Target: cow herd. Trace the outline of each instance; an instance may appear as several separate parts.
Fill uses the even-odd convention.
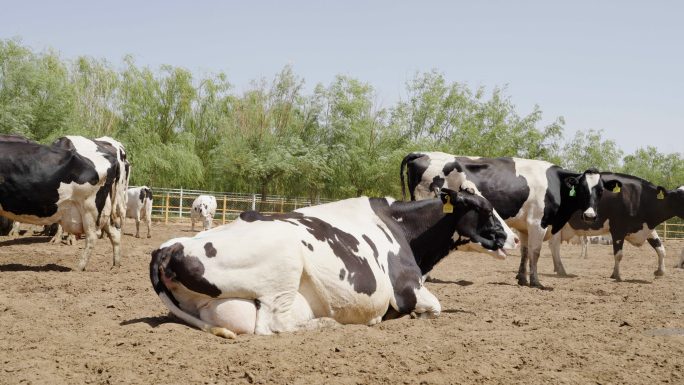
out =
[[[654,227],[673,216],[684,217],[684,185],[672,191],[632,176],[589,169],[581,173],[567,170],[547,162],[514,158],[488,158],[457,156],[439,152],[408,153],[399,166],[403,200],[362,197],[298,209],[287,214],[265,215],[255,211],[245,211],[232,223],[210,229],[217,205],[213,196],[199,196],[192,205],[191,221],[201,220],[204,230],[193,237],[170,239],[151,253],[150,277],[154,290],[170,311],[188,324],[216,335],[233,338],[238,334],[264,334],[313,329],[351,323],[369,325],[405,315],[423,319],[440,315],[440,301],[423,285],[434,266],[455,250],[478,252],[506,260],[509,250],[521,246],[521,261],[517,277],[519,285],[541,286],[537,266],[543,241],[549,241],[556,273],[567,276],[560,259],[560,243],[576,236],[611,235],[616,263],[611,277],[619,281],[624,240],[639,246],[647,240],[659,255],[656,276],[665,274],[664,249]],[[148,187],[128,188],[130,168],[123,145],[110,138],[63,137],[46,147],[16,135],[1,135],[0,140],[0,216],[37,225],[60,224],[57,239],[61,239],[61,231],[85,236],[85,251],[75,270],[84,270],[99,232],[108,235],[113,249],[113,267],[119,266],[121,232],[126,217],[136,219],[136,237],[140,236],[139,222],[145,219],[149,238],[153,194]],[[405,183],[411,199],[406,202]]]

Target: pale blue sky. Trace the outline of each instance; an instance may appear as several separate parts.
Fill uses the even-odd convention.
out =
[[[265,76],[270,78],[291,61],[295,72],[306,80],[308,92],[319,82],[328,86],[339,72],[372,84],[383,106],[391,106],[403,93],[405,81],[416,72],[436,68],[450,80],[488,87],[508,85],[508,91],[519,115],[530,114],[535,103],[542,107],[545,125],[564,115],[566,122],[565,138],[571,138],[576,130],[604,130],[604,138],[614,139],[627,154],[647,145],[655,146],[662,152],[684,152],[684,22],[684,2],[674,1],[288,1],[48,1],[23,0],[3,3],[0,30],[1,39],[21,35],[23,44],[41,49],[48,45],[67,58],[88,55],[118,64],[127,53],[135,56],[137,65],[157,66],[161,64],[225,72],[239,91],[247,87],[250,79]]]

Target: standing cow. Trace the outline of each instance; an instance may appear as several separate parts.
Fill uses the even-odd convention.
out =
[[[189,324],[216,335],[233,338],[242,333],[264,334],[311,329],[349,323],[372,325],[380,322],[389,309],[404,314],[417,313],[423,317],[435,317],[442,311],[439,302],[423,285],[422,275],[453,250],[469,247],[505,260],[507,254],[502,248],[514,248],[517,240],[509,227],[492,215],[492,205],[483,198],[465,191],[442,189],[440,198],[417,202],[397,202],[390,198],[357,198],[295,210],[291,213],[266,216],[254,211],[243,212],[234,222],[199,234],[193,238],[174,238],[152,253],[150,275],[154,289],[171,312]]]
[[[77,151],[84,154],[95,154],[92,156],[99,157],[105,154],[114,157],[119,165],[119,171],[115,181],[116,187],[115,192],[116,196],[114,200],[115,217],[124,219],[126,211],[126,191],[130,174],[130,165],[126,159],[126,152],[122,144],[115,140],[109,137],[104,137],[96,139],[90,139],[80,136],[67,136],[56,139],[51,146]],[[55,236],[52,238],[51,243],[57,243],[61,242],[63,234],[63,229],[59,228]],[[71,235],[67,239],[67,244],[74,244],[75,240],[75,236]]]
[[[0,143],[0,214],[16,221],[41,225],[49,225],[57,222],[67,231],[74,234],[85,234],[86,238],[84,253],[75,270],[83,270],[87,264],[97,237],[97,229],[100,228],[109,234],[113,249],[113,265],[118,268],[120,259],[120,233],[114,224],[116,217],[114,208],[116,193],[116,179],[119,174],[119,165],[115,157],[105,154],[83,153],[50,146],[28,143]]]
[[[195,231],[194,226],[196,220],[202,220],[204,231],[211,229],[217,206],[216,200],[214,196],[204,195],[199,195],[194,201],[192,205],[191,217],[192,231]]]
[[[561,232],[549,242],[554,262],[554,269],[560,275],[567,275],[560,259],[560,242],[576,234],[589,236],[609,234],[612,236],[615,264],[611,278],[621,282],[620,265],[623,255],[623,248],[625,240],[636,246],[641,246],[647,241],[655,250],[658,256],[658,265],[654,276],[661,276],[665,274],[665,250],[655,230],[658,225],[675,216],[684,218],[684,186],[680,186],[673,191],[653,184],[640,178],[625,174],[604,172],[600,174],[603,179],[618,180],[621,184],[620,193],[607,192],[598,204],[597,221],[590,223],[583,222],[577,215],[573,215]]]
[[[527,285],[527,262],[529,258],[529,286],[542,286],[538,280],[537,265],[543,241],[550,239],[552,235],[561,230],[572,214],[579,210],[583,220],[591,222],[596,220],[596,208],[605,188],[612,189],[621,183],[617,180],[604,181],[594,168],[581,173],[569,171],[548,162],[507,157],[501,158],[488,158],[457,156],[439,152],[415,152],[407,155],[402,161],[400,172],[404,200],[404,168],[406,168],[409,190],[412,200],[429,199],[445,187],[462,185],[466,180],[474,183],[480,194],[490,201],[498,213],[510,227],[519,230],[521,241],[521,261],[517,277],[519,285]]]
[[[147,238],[151,237],[150,231],[151,225],[151,217],[153,201],[153,195],[151,189],[146,186],[140,186],[142,187],[129,188],[127,191],[127,204],[126,217],[135,219],[136,227],[136,232],[135,237],[139,238],[139,224],[141,219],[145,219],[147,226]],[[125,224],[125,218],[122,218],[122,230]]]

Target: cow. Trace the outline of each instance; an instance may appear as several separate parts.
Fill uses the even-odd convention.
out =
[[[354,198],[269,216],[253,211],[245,211],[232,223],[199,233],[193,238],[177,238],[167,241],[151,254],[150,275],[154,290],[172,313],[191,325],[219,336],[235,338],[236,334],[270,334],[344,324],[377,324],[387,313],[412,314],[427,318],[439,316],[441,309],[439,300],[423,286],[422,275],[454,249],[470,248],[504,260],[507,256],[506,248],[515,248],[515,236],[505,223],[493,217],[491,204],[481,197],[466,191],[443,189],[439,198],[418,202],[398,202],[391,198]]]
[[[122,144],[115,140],[109,137],[105,137],[94,139],[90,139],[80,136],[67,136],[56,139],[51,146],[67,149],[95,154],[95,156],[101,156],[99,154],[105,153],[115,158],[119,164],[119,174],[116,178],[116,186],[115,209],[117,218],[125,218],[126,210],[126,193],[130,172],[130,165],[126,158],[126,152]],[[60,228],[52,239],[50,243],[57,243],[61,242],[64,231]],[[67,238],[67,244],[73,244],[75,239],[72,235]],[[104,232],[100,235],[104,236]]]
[[[549,162],[508,157],[492,158],[457,156],[439,152],[415,152],[407,155],[401,163],[400,172],[403,199],[405,200],[404,173],[406,168],[409,190],[412,200],[428,199],[445,187],[459,186],[468,180],[475,185],[478,193],[490,201],[498,214],[510,227],[519,230],[521,245],[521,263],[516,277],[519,285],[527,285],[527,263],[529,258],[529,286],[542,287],[538,279],[537,264],[543,242],[561,229],[573,213],[580,210],[583,219],[590,222],[596,219],[596,206],[605,188],[612,189],[620,184],[618,180],[603,181],[595,168],[581,173],[566,170]]]
[[[0,217],[0,235],[7,235],[11,237],[19,236],[19,230],[20,222],[16,222],[4,217]],[[17,134],[0,134],[0,142],[9,142],[32,143],[37,143],[21,135]]]
[[[211,229],[217,206],[216,200],[214,196],[206,195],[200,195],[193,201],[191,212],[191,217],[192,231],[195,231],[194,227],[196,219],[202,221],[204,231]]]
[[[136,227],[136,232],[135,237],[139,238],[139,224],[141,219],[145,219],[147,226],[147,238],[151,237],[150,231],[151,225],[151,218],[153,199],[153,195],[151,189],[146,186],[140,186],[142,187],[129,188],[126,193],[127,197],[127,204],[126,217],[135,219]],[[125,218],[122,218],[122,230],[125,223]]]
[[[40,225],[50,225],[58,222],[65,230],[78,235],[85,234],[86,240],[84,252],[79,264],[73,269],[79,271],[85,269],[97,236],[97,229],[100,228],[109,234],[113,249],[113,266],[118,268],[120,259],[120,234],[114,223],[116,216],[112,209],[115,197],[116,178],[119,174],[119,165],[114,157],[107,154],[101,156],[32,143],[12,143],[0,142],[0,214],[13,220]]]
[[[623,257],[623,248],[625,240],[636,246],[640,246],[647,242],[654,248],[658,256],[658,265],[654,275],[662,277],[665,273],[665,250],[655,230],[658,225],[675,216],[684,218],[684,186],[680,186],[674,190],[670,190],[634,176],[620,173],[602,172],[601,178],[621,181],[620,193],[607,192],[598,204],[597,221],[590,223],[581,220],[577,215],[573,215],[565,226],[562,232],[549,242],[554,262],[554,269],[558,274],[563,276],[567,275],[560,259],[560,241],[576,235],[583,235],[592,236],[610,234],[612,238],[615,263],[611,278],[621,282],[620,269],[620,263]]]

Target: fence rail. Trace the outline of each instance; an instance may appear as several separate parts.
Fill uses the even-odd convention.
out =
[[[656,227],[656,230],[659,236],[663,241],[668,240],[679,240],[684,239],[684,224],[680,223],[672,223],[664,222]]]
[[[216,214],[214,218],[224,224],[235,219],[240,213],[250,210],[255,210],[265,214],[273,214],[289,212],[298,208],[332,202],[333,200],[319,199],[311,203],[310,199],[301,197],[289,198],[282,196],[270,196],[264,202],[255,194],[250,194],[180,189],[157,188],[151,187],[154,197],[152,215],[152,219],[163,219],[166,225],[169,220],[190,219],[192,202],[200,195],[206,195],[215,196],[217,203]]]

